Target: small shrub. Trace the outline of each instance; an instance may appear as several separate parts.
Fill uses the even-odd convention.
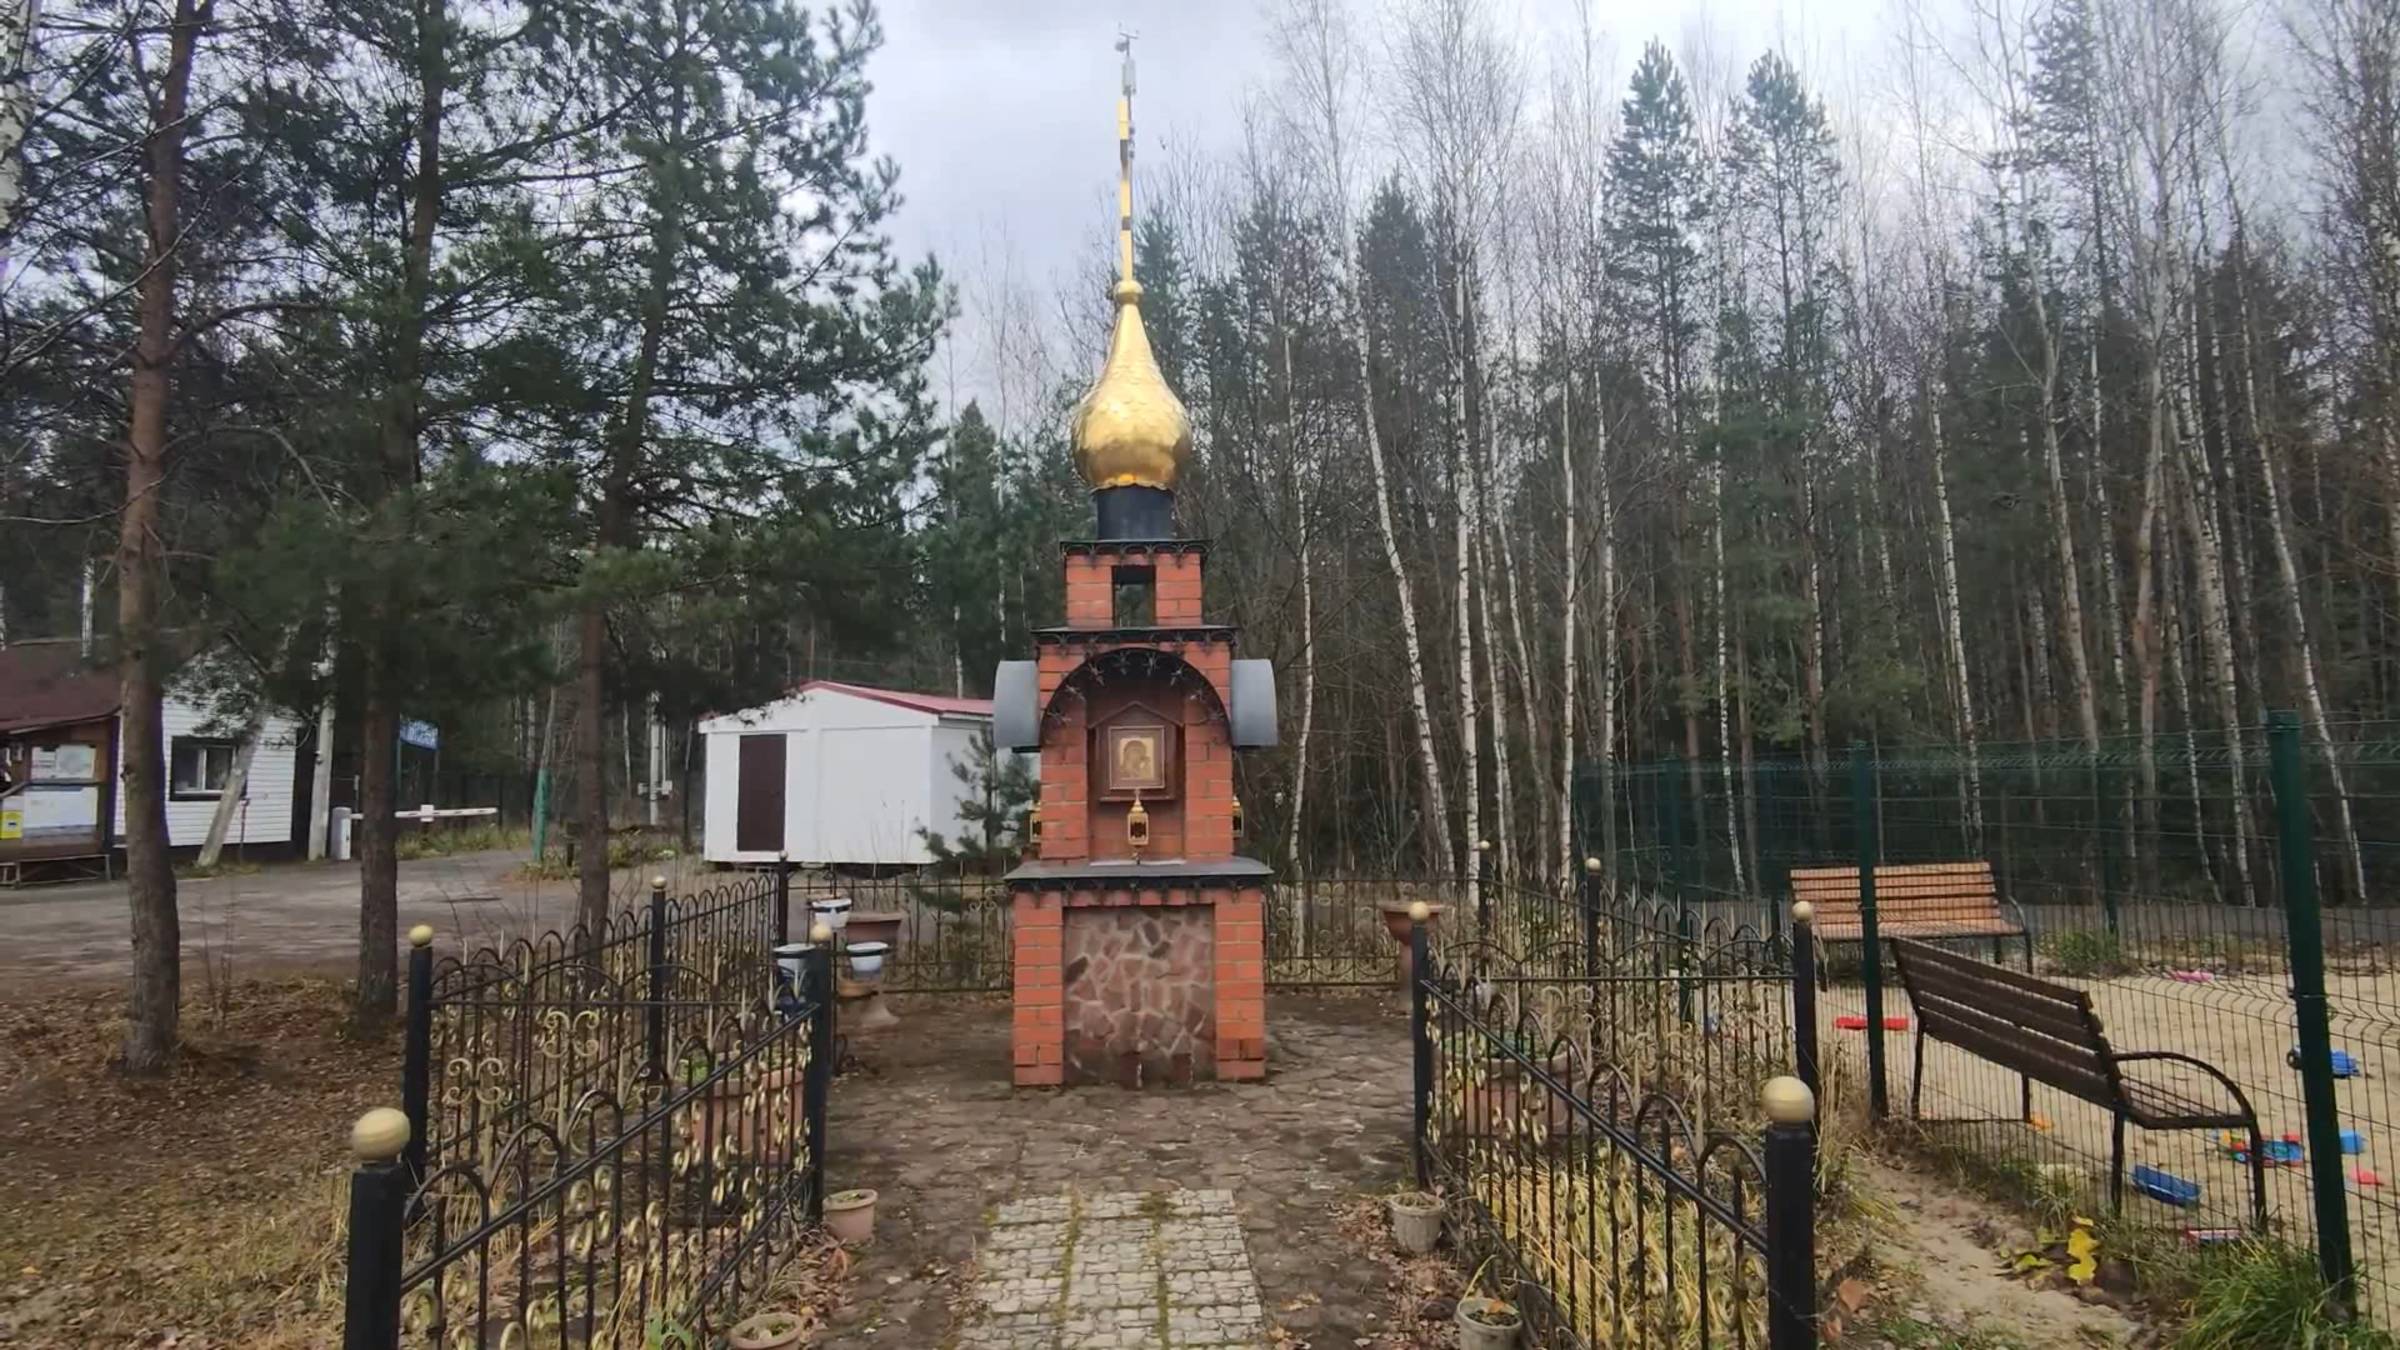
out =
[[[2131,973],[2136,967],[2127,956],[2121,939],[2113,933],[2085,930],[2070,930],[2053,935],[2047,943],[2051,958],[2060,973],[2073,978],[2107,978]]]

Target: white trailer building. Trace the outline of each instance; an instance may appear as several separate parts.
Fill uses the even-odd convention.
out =
[[[953,767],[972,763],[976,737],[991,726],[990,701],[887,690],[816,679],[761,707],[701,720],[698,729],[705,738],[704,857],[712,863],[771,864],[780,856],[802,865],[907,866],[933,862],[922,833],[928,828],[956,841],[968,832],[959,808],[969,789]]]

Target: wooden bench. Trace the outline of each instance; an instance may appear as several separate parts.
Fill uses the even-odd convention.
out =
[[[2125,1126],[2129,1122],[2148,1130],[2245,1130],[2254,1224],[2265,1225],[2264,1143],[2255,1111],[2239,1086],[2210,1063],[2185,1055],[2164,1051],[2114,1052],[2086,992],[1909,939],[1892,942],[1901,980],[1914,1008],[1917,1032],[1910,1103],[1912,1120],[1921,1119],[1925,1041],[1938,1040],[2020,1074],[2020,1121],[2031,1121],[2030,1085],[2034,1080],[2110,1111],[2112,1118],[2111,1202],[2121,1207],[2124,1180]],[[2190,1066],[2215,1079],[2231,1099],[2231,1107],[2190,1097],[2174,1085],[2144,1080],[2126,1072],[2127,1064],[2169,1062]]]
[[[1879,939],[1991,939],[1995,962],[2003,939],[2016,938],[2023,942],[2027,970],[2032,968],[2034,938],[2020,908],[1999,896],[1988,861],[1963,861],[1928,864],[1881,865],[1873,869]],[[1814,907],[1813,932],[1819,943],[1858,942],[1864,937],[1858,867],[1792,868],[1790,880],[1793,901],[1808,901]]]

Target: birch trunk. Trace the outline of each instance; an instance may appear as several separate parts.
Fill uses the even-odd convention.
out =
[[[1463,406],[1457,423],[1451,430],[1455,500],[1454,542],[1456,571],[1454,585],[1463,816],[1460,867],[1465,879],[1465,901],[1470,913],[1481,913],[1480,844],[1481,840],[1479,714],[1473,646],[1472,564],[1474,551],[1476,495]],[[1463,255],[1454,261],[1453,378],[1461,404],[1468,398],[1471,372],[1465,335],[1467,291]]]
[[[1935,501],[1937,509],[1937,538],[1942,584],[1942,612],[1956,692],[1956,727],[1966,756],[1966,815],[1969,825],[1971,846],[1980,850],[1983,833],[1980,768],[1972,671],[1967,659],[1959,579],[1954,519],[1948,490],[1947,455],[1939,407],[1931,408],[1929,420]]]
[[[2290,537],[2281,467],[2276,459],[2275,446],[2260,411],[2254,341],[2254,315],[2249,301],[2246,235],[2237,201],[2234,207],[2236,239],[2244,243],[2234,271],[2237,313],[2236,344],[2242,400],[2267,506],[2267,525],[2286,619],[2293,638],[2304,706],[2331,784],[2352,902],[2366,901],[2363,855],[2345,777],[2330,731],[2316,655],[2301,587],[2300,572]]]
[[[1286,863],[1304,878],[1311,874],[1300,852],[1308,789],[1309,754],[1313,733],[1316,687],[1316,664],[1312,538],[1313,525],[1309,498],[1310,468],[1299,461],[1295,414],[1291,338],[1288,331],[1282,335],[1281,351],[1285,391],[1285,426],[1295,469],[1294,478],[1301,608],[1300,621],[1301,642],[1299,727],[1294,761],[1292,806],[1287,824]]]
[[[1558,812],[1555,837],[1559,870],[1556,881],[1562,893],[1570,893],[1579,871],[1573,834],[1573,814],[1576,707],[1578,692],[1579,576],[1578,502],[1573,451],[1572,404],[1572,378],[1562,376],[1560,387],[1560,467],[1563,508],[1564,586],[1561,626],[1561,669],[1558,801],[1568,806]]]
[[[263,730],[263,710],[252,712],[242,731],[227,778],[213,808],[210,823],[196,859],[197,866],[204,871],[217,867],[232,821],[241,809],[258,739]]]
[[[2228,758],[2234,831],[2234,870],[2241,904],[2254,905],[2258,900],[2252,884],[2249,848],[2251,831],[2236,662],[2213,483],[2205,446],[2191,420],[2190,366],[2177,382],[2173,417],[2183,458],[2184,512],[2200,606],[2202,649],[2208,664],[2212,692]]]
[[[1725,798],[1725,820],[1729,855],[1733,863],[1735,895],[1745,894],[1748,886],[1739,828],[1739,797],[1734,776],[1735,751],[1730,720],[1727,589],[1724,526],[1724,480],[1722,444],[1714,446],[1709,471],[1711,499],[1711,548],[1712,556],[1715,650],[1714,654],[1715,696],[1720,747],[1720,771]]]

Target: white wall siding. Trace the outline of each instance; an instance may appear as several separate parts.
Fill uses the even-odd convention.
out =
[[[244,799],[238,804],[226,837],[227,844],[288,844],[292,838],[299,723],[287,716],[271,712],[264,721],[259,742],[251,763]],[[171,795],[166,807],[170,846],[195,848],[204,843],[217,805],[214,799],[174,800]],[[225,729],[211,721],[207,708],[169,694],[163,704],[162,721],[169,756],[176,736],[226,737]],[[121,842],[124,836],[124,802],[121,788],[116,796],[113,838]],[[121,784],[123,738],[120,734],[118,770]],[[168,766],[161,764],[162,782]]]

